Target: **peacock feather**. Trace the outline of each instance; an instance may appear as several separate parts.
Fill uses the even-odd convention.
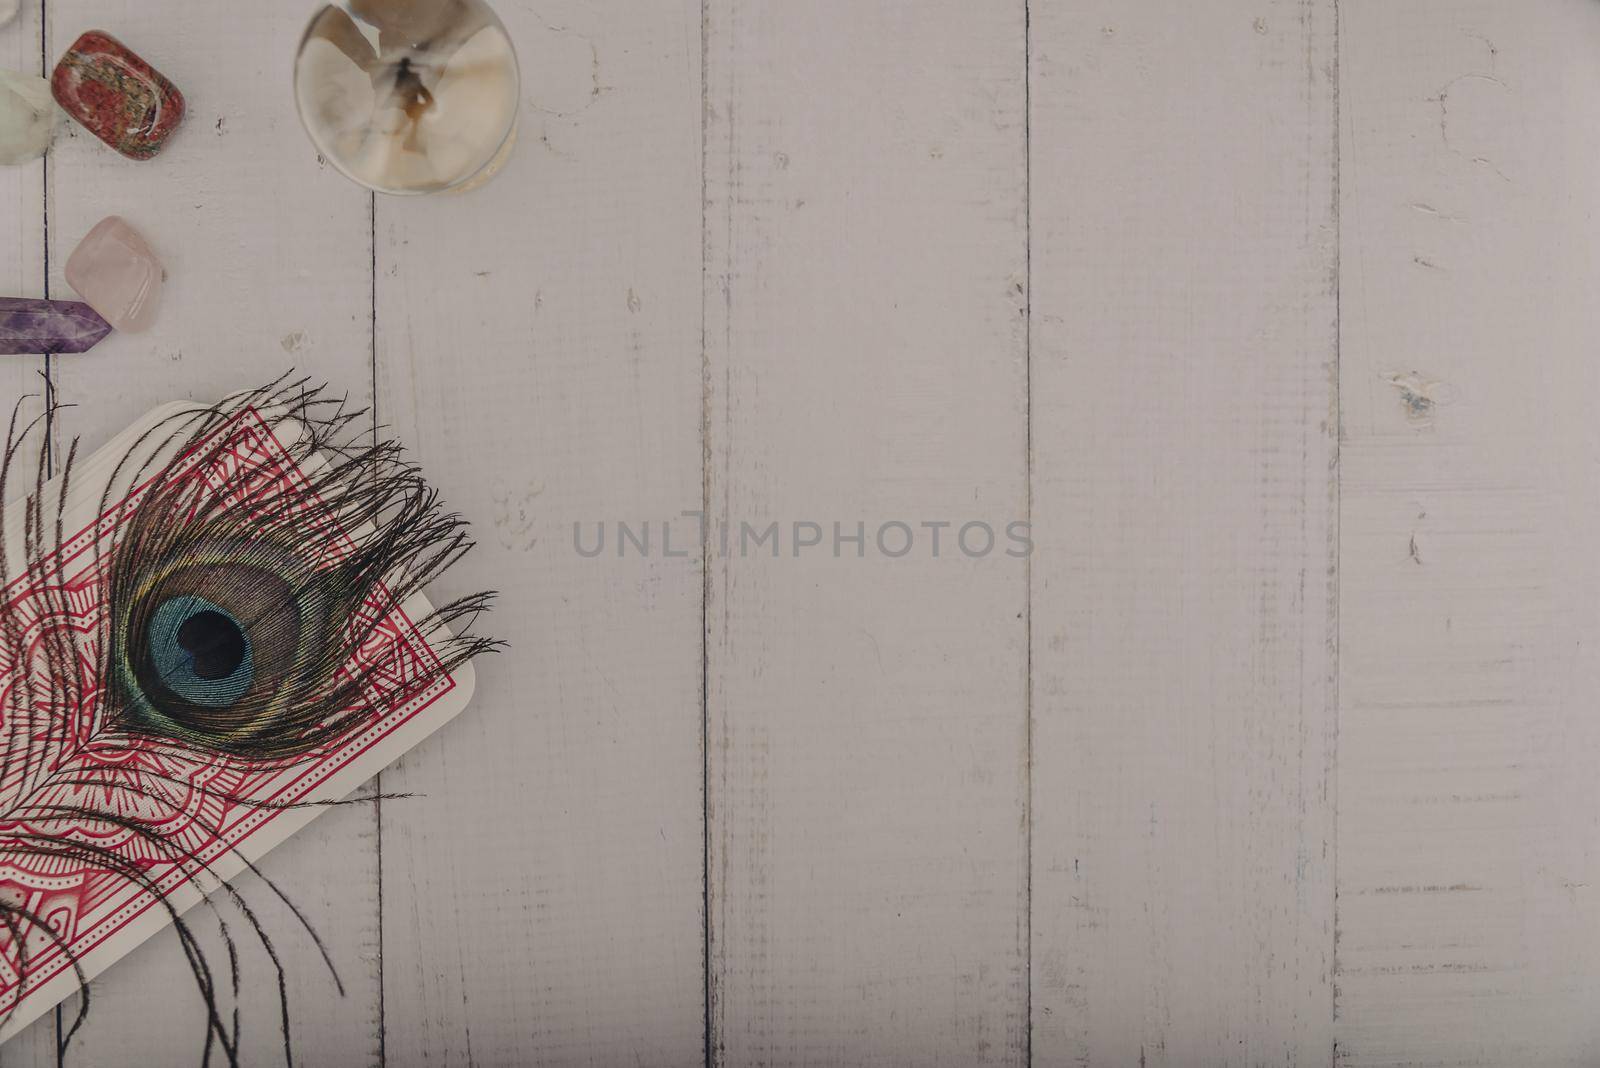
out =
[[[393,442],[374,434],[364,414],[306,380],[281,380],[212,405],[173,411],[93,460],[88,484],[102,486],[87,533],[69,529],[68,510],[78,476],[76,440],[52,481],[43,417],[25,424],[14,411],[0,462],[0,503],[0,529],[11,533],[0,557],[0,822],[0,971],[5,1021],[45,980],[69,970],[83,996],[62,1041],[70,1041],[89,1009],[87,977],[71,931],[50,907],[47,891],[67,870],[150,896],[176,928],[209,1016],[202,1060],[239,1064],[239,1020],[222,1007],[242,979],[225,907],[261,941],[277,970],[284,1058],[293,1063],[285,975],[253,909],[219,874],[223,854],[233,868],[255,866],[215,843],[226,837],[227,813],[343,803],[270,798],[263,785],[325,758],[411,696],[437,686],[497,644],[471,631],[493,595],[476,593],[410,619],[405,608],[472,546],[466,529]],[[223,889],[205,902],[227,949],[228,969],[215,968],[183,916],[174,885]]]

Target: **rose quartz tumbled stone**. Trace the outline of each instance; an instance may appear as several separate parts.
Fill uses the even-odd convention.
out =
[[[146,330],[153,320],[160,295],[164,273],[161,264],[142,236],[120,217],[110,216],[100,221],[83,239],[69,257],[65,267],[66,280],[88,304],[117,330],[132,333]]]

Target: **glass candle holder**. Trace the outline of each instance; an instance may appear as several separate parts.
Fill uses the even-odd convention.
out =
[[[311,19],[296,56],[294,84],[300,118],[320,154],[351,180],[385,194],[418,194],[470,188],[490,179],[509,156],[514,141],[520,77],[514,49],[500,19],[484,0],[342,0],[322,7]]]

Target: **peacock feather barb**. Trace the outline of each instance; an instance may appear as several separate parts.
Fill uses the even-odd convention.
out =
[[[8,1035],[76,990],[82,994],[62,1041],[70,1041],[89,1009],[88,980],[151,933],[175,926],[207,1016],[202,1062],[240,1063],[240,1022],[226,1005],[237,998],[242,977],[230,919],[260,941],[277,972],[283,1058],[293,1064],[286,977],[254,909],[226,881],[384,766],[463,707],[473,685],[470,661],[496,644],[471,632],[492,595],[476,594],[433,608],[421,591],[471,547],[466,529],[393,442],[380,439],[362,413],[304,381],[280,381],[209,407],[175,405],[156,411],[81,464],[74,441],[52,479],[44,416],[29,423],[12,414],[0,466],[0,663],[0,1033]],[[226,950],[226,964],[213,964],[185,911],[201,903]]]

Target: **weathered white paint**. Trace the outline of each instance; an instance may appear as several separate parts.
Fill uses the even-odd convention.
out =
[[[1600,1062],[1600,719],[1595,705],[1600,683],[1600,485],[1596,481],[1600,259],[1600,145],[1593,133],[1600,107],[1600,7],[1576,0],[1531,4],[1429,2],[1401,5],[1342,0],[1342,482],[1339,842],[1338,1040],[1341,1065],[1593,1065]]]
[[[1036,7],[1032,24],[1033,504],[1038,553],[1033,566],[1033,1014],[1035,1063],[1117,1065],[1327,1064],[1331,1053],[1333,924],[1334,538],[1335,389],[1334,24],[1332,2],[1129,5],[1110,1]]]
[[[69,127],[49,163],[49,286],[81,233],[114,210],[148,233],[172,274],[158,326],[55,363],[64,431],[96,445],[160,399],[217,396],[296,363],[377,406],[482,536],[482,552],[438,594],[496,584],[508,653],[483,665],[475,707],[383,778],[382,789],[419,795],[328,815],[264,864],[327,937],[350,993],[338,1000],[311,946],[255,887],[290,967],[303,1062],[328,1065],[897,1064],[1590,1064],[1600,1061],[1600,809],[1597,634],[1595,362],[1600,10],[1589,1],[1373,0],[985,4],[503,3],[526,77],[521,145],[505,174],[465,197],[377,201],[317,165],[294,116],[287,71],[305,10],[149,1],[32,0],[0,34],[0,63],[39,70],[42,7],[49,63],[84,28],[116,32],[181,84],[192,114],[165,155],[136,165]],[[65,1064],[184,1063],[199,1056],[199,1005],[170,936],[135,953],[96,984],[95,1018]],[[925,553],[886,561],[873,537],[882,522],[1032,518],[1032,561]],[[0,287],[44,292],[45,169],[0,169]],[[244,1006],[250,1063],[273,1063],[276,1035],[270,984]],[[0,1050],[7,1068],[57,1063],[49,1018]],[[740,522],[781,524],[783,556],[739,556]],[[692,545],[701,504],[734,528],[730,555]],[[616,520],[652,522],[652,555],[616,558]],[[867,524],[866,558],[833,558],[833,522]],[[36,388],[43,360],[7,359],[4,398]],[[612,524],[602,558],[573,551],[572,522]],[[823,545],[792,557],[794,522],[822,525]]]
[[[717,1064],[1023,1064],[1026,1041],[1026,568],[1002,550],[971,560],[955,545],[960,525],[978,519],[998,529],[1026,517],[1024,30],[1021,5],[871,2],[783,5],[715,0],[707,12],[706,327],[710,515],[733,533],[728,554],[712,539],[708,610],[712,1037]],[[742,524],[779,523],[780,557],[741,550]],[[916,543],[904,557],[887,559],[877,540],[882,523],[908,523]],[[818,523],[823,544],[794,555],[794,523]],[[834,557],[834,523],[851,536],[865,523],[864,559],[850,542]],[[937,559],[924,522],[950,521]],[[889,552],[900,552],[905,534],[889,530]]]
[[[463,196],[377,202],[379,417],[396,427],[455,506],[476,520],[481,550],[445,582],[445,595],[493,585],[505,593],[488,624],[510,647],[480,667],[474,707],[381,779],[384,790],[421,795],[382,805],[386,1051],[389,1065],[693,1065],[703,1057],[702,907],[701,582],[696,559],[661,555],[583,558],[574,551],[571,524],[672,519],[701,502],[699,8],[688,4],[502,5],[527,81],[518,152],[495,182]]]

